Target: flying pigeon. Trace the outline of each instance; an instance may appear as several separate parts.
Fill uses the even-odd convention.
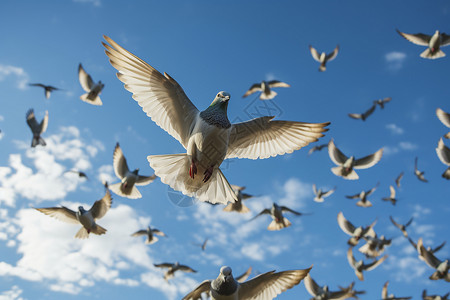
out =
[[[448,166],[448,167],[444,172],[442,175],[442,177],[448,180],[450,179],[450,148],[445,145],[442,139],[441,137],[438,143],[438,148],[437,146],[436,151],[437,155],[442,163]]]
[[[90,233],[100,235],[105,234],[107,230],[96,223],[96,220],[102,218],[110,208],[112,203],[112,199],[109,190],[107,190],[103,198],[96,201],[90,209],[86,211],[83,206],[79,206],[76,212],[64,206],[60,207],[36,208],[38,211],[67,223],[77,224],[81,224],[83,227],[79,230],[75,236],[75,238],[83,239],[88,238]]]
[[[448,298],[450,294],[450,293],[448,293],[442,296],[438,295],[427,295],[427,289],[423,290],[422,297],[423,300],[449,300]]]
[[[417,167],[418,157],[416,157],[415,160],[415,166],[414,173],[419,180],[423,182],[429,182],[427,181],[429,180],[425,179],[424,174],[426,172],[422,171],[419,171]]]
[[[113,159],[113,163],[114,169],[116,176],[122,181],[115,184],[110,185],[109,188],[115,193],[120,196],[125,197],[132,199],[141,198],[142,196],[138,189],[134,185],[141,186],[148,185],[156,179],[156,175],[148,176],[138,175],[139,169],[135,169],[134,171],[130,172],[125,158],[121,149],[118,142],[114,149]]]
[[[207,238],[206,238],[203,243],[199,244],[200,243],[194,243],[194,245],[199,246],[200,246],[202,251],[205,251],[207,243],[209,239]]]
[[[381,295],[382,299],[383,300],[408,300],[412,298],[413,297],[396,297],[392,294],[388,295],[387,286],[388,288],[389,282],[390,281],[386,281],[386,282],[383,287]]]
[[[429,246],[425,249],[429,252],[434,254],[434,253],[438,252],[441,248],[445,246],[446,242],[445,240],[443,243],[442,243],[438,246],[434,248],[432,248]],[[424,259],[421,255],[419,251],[416,243],[409,237],[408,236],[408,240],[410,243],[419,254],[419,259],[424,260]]]
[[[306,289],[311,296],[314,296],[309,300],[332,300],[347,299],[347,297],[350,297],[350,293],[349,293],[352,288],[352,286],[346,289],[341,289],[340,291],[330,292],[328,285],[320,286],[313,280],[309,274],[304,278],[304,284]]]
[[[158,237],[154,236],[157,235],[167,237],[167,235],[161,231],[155,228],[150,228],[152,227],[148,226],[147,229],[143,229],[136,232],[131,235],[132,236],[134,237],[139,236],[147,236],[146,242],[144,243],[148,244],[152,244],[158,241]]]
[[[269,100],[274,98],[277,94],[275,91],[271,90],[271,88],[282,87],[286,87],[284,88],[290,87],[290,85],[286,83],[280,81],[274,80],[266,82],[265,80],[260,83],[256,83],[252,85],[249,89],[242,97],[244,98],[256,92],[261,92],[260,96],[258,97],[262,100]]]
[[[436,110],[436,114],[438,118],[446,127],[450,128],[450,114],[443,111],[442,109],[438,108]],[[446,137],[444,138],[450,139],[450,132],[449,132],[443,136]]]
[[[188,196],[194,196],[201,201],[224,204],[237,201],[236,195],[219,167],[225,158],[248,158],[252,159],[263,158],[290,153],[303,147],[323,136],[329,123],[311,123],[284,121],[272,121],[273,116],[265,116],[241,123],[231,124],[227,116],[227,110],[230,94],[222,91],[218,93],[209,107],[201,112],[194,106],[178,83],[166,73],[162,74],[139,58],[124,49],[108,37],[103,36],[110,45],[103,43],[111,64],[119,71],[118,78],[125,83],[125,88],[133,93],[133,97],[152,120],[180,142],[186,150],[186,153],[165,155],[153,155],[148,157],[150,165],[162,182]]]
[[[405,224],[400,224],[395,221],[392,217],[391,215],[390,218],[390,219],[394,226],[395,226],[400,229],[405,237],[408,238],[408,234],[406,230],[407,227],[412,223],[413,219],[413,217]]]
[[[94,83],[90,75],[86,73],[86,72],[83,68],[81,62],[78,69],[79,81],[83,89],[86,93],[81,96],[80,97],[81,100],[90,104],[100,106],[103,104],[99,96],[104,87],[104,85],[100,80],[98,83]]]
[[[85,172],[74,170],[70,170],[65,173],[73,173],[77,174],[79,178],[84,178],[88,179],[88,178]]]
[[[236,281],[240,283],[242,283],[246,281],[251,273],[252,269],[252,267],[249,267],[246,272],[236,277],[235,278]],[[210,290],[202,292],[206,295],[207,295],[207,299],[211,299]],[[202,294],[201,291],[198,295],[200,296],[197,298],[191,298],[197,300],[202,300],[201,295]]]
[[[381,255],[384,251],[385,250],[385,246],[389,246],[391,245],[392,239],[386,239],[383,234],[379,239],[375,233],[375,236],[365,236],[364,239],[366,240],[366,244],[365,244],[358,249],[361,253],[365,254],[367,258],[375,258]]]
[[[349,221],[345,218],[342,212],[339,212],[337,218],[338,224],[342,231],[352,237],[348,240],[348,244],[352,246],[356,246],[361,238],[365,237],[366,236],[370,236],[375,237],[375,233],[373,229],[376,223],[376,220],[370,225],[366,227],[361,227],[363,226],[356,227]]]
[[[319,52],[317,50],[310,45],[309,48],[312,56],[316,61],[320,62],[319,72],[320,70],[321,72],[326,70],[326,64],[327,62],[332,60],[335,59],[339,51],[339,45],[337,45],[335,49],[331,53],[327,54],[324,52],[323,51],[320,55]]]
[[[435,257],[433,253],[424,248],[422,238],[420,238],[417,243],[417,250],[419,254],[424,260],[427,264],[427,265],[436,270],[428,279],[435,280],[444,279],[445,281],[450,282],[450,276],[449,272],[450,266],[448,259],[442,261]]]
[[[387,98],[379,99],[373,101],[374,105],[379,105],[381,109],[384,109],[384,104],[389,102],[393,99],[390,97],[385,97]]]
[[[440,58],[446,56],[444,52],[439,48],[446,46],[450,44],[450,36],[437,30],[435,32],[432,36],[421,33],[413,34],[409,34],[401,32],[397,29],[398,33],[407,40],[417,45],[429,47],[423,52],[419,55],[423,58],[434,59]]]
[[[348,157],[341,152],[335,145],[333,139],[331,139],[328,145],[328,152],[331,159],[337,166],[331,169],[333,173],[337,176],[341,176],[345,179],[352,180],[356,180],[360,178],[354,170],[355,169],[365,169],[369,168],[373,166],[379,162],[382,156],[383,152],[383,148],[380,149],[375,153],[356,160],[354,156]]]
[[[402,180],[404,173],[405,172],[401,172],[395,180],[397,187],[400,188],[400,181]]]
[[[324,198],[328,197],[336,191],[336,187],[333,188],[333,189],[326,191],[322,191],[322,189],[317,189],[315,184],[313,184],[313,191],[315,195],[314,201],[317,202],[324,202]]]
[[[46,111],[45,116],[39,125],[35,117],[34,111],[35,110],[31,109],[27,111],[26,118],[27,123],[31,130],[33,134],[33,138],[32,140],[31,147],[35,147],[38,145],[46,146],[46,142],[44,140],[40,135],[44,133],[46,131],[48,124],[48,111]]]
[[[310,155],[314,152],[317,151],[321,151],[324,147],[328,147],[328,143],[324,144],[318,145],[316,145],[311,148],[308,152],[308,155]]]
[[[299,283],[307,275],[311,268],[300,270],[295,270],[278,272],[272,271],[259,275],[248,281],[241,283],[234,278],[230,267],[224,266],[220,268],[220,273],[216,279],[212,280],[205,280],[191,292],[181,299],[184,300],[190,300],[199,299],[202,293],[210,291],[211,300],[232,299],[246,300],[257,299],[271,300],[288,289],[290,289]]]
[[[240,213],[247,213],[250,211],[248,207],[243,204],[242,201],[246,200],[255,196],[245,193],[241,192],[246,188],[244,187],[237,186],[235,185],[231,185],[231,186],[236,194],[237,200],[236,202],[232,202],[227,205],[223,210],[223,211],[230,212],[234,211]]]
[[[188,266],[179,264],[179,262],[174,262],[176,263],[168,263],[154,264],[155,267],[161,268],[165,268],[169,269],[165,272],[164,277],[164,279],[167,281],[172,278],[173,278],[176,271],[180,271],[192,273],[197,273],[197,271],[193,269]]]
[[[364,121],[375,111],[376,105],[377,104],[373,104],[368,110],[361,114],[353,113],[348,114],[348,116],[354,119],[362,119],[360,120]]]
[[[355,271],[355,273],[359,280],[363,281],[364,280],[363,271],[368,271],[372,270],[382,263],[388,256],[388,255],[383,256],[383,257],[378,260],[374,259],[371,263],[365,264],[362,260],[358,261],[357,262],[354,256],[353,255],[352,248],[351,246],[347,252],[347,258],[350,265]]]
[[[49,99],[52,91],[59,90],[61,90],[60,89],[53,86],[41,84],[42,83],[31,83],[28,85],[32,86],[36,86],[44,88],[44,91],[46,99]]]
[[[364,207],[371,207],[372,205],[372,203],[366,198],[369,196],[376,190],[379,184],[378,182],[377,185],[371,189],[366,191],[362,191],[359,193],[354,195],[346,196],[346,198],[351,199],[360,199],[356,204],[357,206]]]
[[[267,228],[267,229],[271,231],[278,230],[291,226],[291,222],[286,218],[283,216],[283,212],[288,212],[292,213],[297,216],[306,215],[310,215],[303,213],[297,212],[285,206],[280,206],[275,203],[274,202],[272,206],[269,210],[267,208],[263,210],[257,215],[250,220],[252,220],[264,214],[268,214],[272,216],[272,221]]]
[[[390,190],[390,194],[389,197],[385,197],[381,199],[384,201],[389,201],[393,204],[391,205],[395,205],[397,201],[396,197],[396,193],[395,188],[391,185],[389,186]]]
[[[348,293],[347,298],[342,298],[345,299],[354,298],[358,300],[360,300],[359,299],[358,295],[367,293],[365,292],[367,291],[358,291],[353,289],[355,282],[352,282],[347,288],[339,286],[339,287],[341,291],[347,291]]]

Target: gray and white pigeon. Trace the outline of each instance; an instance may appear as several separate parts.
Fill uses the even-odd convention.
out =
[[[26,120],[28,125],[32,132],[33,136],[32,140],[31,147],[35,147],[38,145],[46,146],[46,142],[44,140],[41,136],[46,130],[48,125],[48,112],[47,110],[43,119],[39,124],[35,118],[34,109],[29,109],[26,115]]]
[[[100,81],[95,84],[91,77],[83,68],[80,62],[78,70],[79,81],[83,90],[87,93],[80,96],[81,100],[88,103],[93,105],[100,106],[103,104],[99,96],[102,91],[105,85]]]
[[[348,291],[348,295],[347,298],[343,298],[343,299],[347,299],[352,298],[359,300],[359,299],[358,295],[365,294],[366,294],[366,291],[362,290],[361,291],[357,290],[354,290],[354,288],[355,282],[352,282],[348,287],[344,287],[338,286],[341,290],[342,291]]]
[[[436,151],[438,157],[442,163],[448,166],[448,168],[443,172],[442,177],[448,180],[450,179],[450,148],[445,145],[442,138],[440,138]]]
[[[364,239],[367,242],[357,250],[362,253],[364,254],[369,258],[375,258],[380,256],[384,251],[386,246],[390,246],[392,241],[392,239],[386,239],[384,235],[383,235],[379,238],[375,233],[375,236],[365,236]]]
[[[445,246],[446,242],[445,240],[444,242],[437,246],[438,247],[432,248],[429,245],[426,249],[428,252],[433,253],[433,254],[437,252]],[[412,246],[413,246],[415,250],[419,252],[419,249],[418,251],[417,243],[416,243],[409,237],[408,236],[408,240]],[[419,259],[424,260],[420,253],[419,254]]]
[[[163,232],[155,228],[151,228],[149,225],[146,229],[139,230],[131,235],[131,236],[135,237],[140,236],[147,236],[147,238],[145,242],[147,244],[152,244],[158,241],[158,237],[154,236],[156,235],[166,237],[168,236]]]
[[[417,166],[418,161],[418,157],[416,157],[415,160],[415,166],[414,173],[417,178],[421,181],[426,183],[427,182],[429,181],[424,177],[424,173],[426,173],[424,171],[420,171]]]
[[[286,88],[291,86],[290,85],[286,83],[277,80],[267,81],[263,81],[260,83],[256,83],[252,85],[249,89],[242,97],[244,98],[256,92],[261,92],[260,96],[258,97],[262,100],[269,100],[274,98],[277,94],[276,92],[271,89],[274,88],[282,87]]]
[[[314,296],[309,300],[334,300],[347,299],[350,295],[350,287],[346,289],[341,289],[340,291],[336,291],[332,292],[327,285],[319,286],[312,278],[309,273],[304,279],[304,284],[306,289],[311,296]]]
[[[300,270],[295,270],[278,272],[272,271],[261,274],[248,281],[241,283],[234,278],[230,267],[224,266],[220,268],[220,273],[216,279],[212,280],[205,280],[181,300],[192,300],[201,298],[201,294],[209,291],[212,300],[249,300],[253,299],[270,300],[276,297],[276,296],[300,283],[301,280],[307,275],[311,268]]]
[[[364,207],[371,207],[372,205],[372,204],[368,199],[367,197],[371,195],[377,188],[379,184],[378,182],[377,185],[371,189],[366,191],[364,191],[364,190],[357,194],[348,196],[344,196],[349,199],[360,199],[356,204],[357,206]]]
[[[331,53],[327,54],[324,52],[320,53],[314,48],[310,45],[309,48],[310,52],[312,56],[316,61],[320,62],[319,71],[323,72],[324,71],[326,70],[326,63],[335,59],[339,51],[339,45],[337,45],[335,49]]]
[[[85,172],[80,171],[76,170],[68,170],[70,171],[66,171],[66,173],[72,173],[77,174],[79,178],[84,178],[88,179],[88,177]]]
[[[85,210],[83,206],[79,206],[76,212],[64,206],[60,207],[37,208],[35,209],[45,214],[67,223],[77,224],[81,224],[83,227],[79,230],[75,236],[75,238],[83,239],[88,238],[90,233],[98,235],[105,234],[107,230],[96,223],[96,220],[102,218],[110,208],[112,203],[112,199],[109,190],[107,190],[103,198],[99,200],[97,200],[89,210]]]
[[[161,268],[165,268],[169,269],[164,273],[164,279],[167,281],[172,278],[174,277],[174,273],[177,271],[181,271],[191,273],[197,273],[197,271],[188,266],[180,264],[179,265],[179,261],[174,263],[168,263],[154,264],[155,267]]]
[[[200,247],[202,251],[205,251],[207,243],[209,239],[207,238],[202,242],[204,243],[192,243],[195,245]]]
[[[436,114],[438,118],[446,127],[450,128],[450,113],[444,112],[442,109],[438,108],[436,110]],[[443,136],[446,137],[444,138],[450,139],[450,132],[449,132]]]
[[[280,230],[287,227],[291,226],[291,222],[286,218],[283,216],[283,212],[288,212],[292,213],[297,216],[306,215],[311,215],[309,214],[301,213],[293,210],[285,206],[280,206],[275,203],[274,202],[272,206],[269,210],[267,208],[263,210],[258,214],[250,220],[250,221],[264,214],[268,214],[273,218],[272,222],[268,225],[267,229],[271,231]]]
[[[428,251],[423,245],[423,241],[421,237],[417,243],[417,250],[419,254],[419,258],[421,256],[428,266],[436,270],[428,279],[435,280],[444,279],[445,281],[450,282],[450,272],[449,274],[450,266],[448,259],[441,261],[440,259],[436,258],[434,254],[430,251]]]
[[[448,293],[442,296],[438,295],[427,295],[427,290],[425,289],[422,294],[422,300],[449,300],[448,298],[450,295],[450,293]]]
[[[52,91],[60,90],[60,89],[53,86],[41,84],[42,83],[31,83],[28,85],[33,86],[42,87],[44,90],[45,95],[46,99],[49,99]]]
[[[440,58],[446,56],[444,52],[440,48],[444,46],[450,45],[450,36],[437,30],[435,32],[433,35],[428,35],[421,33],[413,34],[409,34],[401,32],[397,29],[398,33],[407,40],[417,45],[424,46],[428,48],[423,52],[419,55],[423,58],[431,59],[435,59]]]
[[[379,162],[382,156],[383,152],[383,148],[372,154],[356,160],[354,156],[348,157],[341,152],[335,145],[333,139],[331,139],[328,145],[328,151],[330,158],[337,166],[331,169],[334,174],[348,180],[355,180],[359,179],[358,174],[353,169],[365,169],[369,168],[373,166]]]
[[[397,297],[392,294],[388,294],[387,288],[389,284],[389,280],[388,282],[387,280],[383,287],[381,295],[382,299],[383,300],[408,300],[412,298],[413,297]]]
[[[253,197],[255,196],[245,193],[241,192],[246,188],[244,187],[233,185],[231,185],[231,186],[236,194],[237,199],[236,202],[232,202],[227,205],[223,210],[223,211],[230,212],[234,211],[240,213],[246,213],[250,212],[249,208],[243,204],[243,201]]]
[[[368,271],[372,270],[382,263],[388,256],[389,255],[386,255],[379,259],[375,259],[371,262],[367,264],[364,263],[363,260],[357,261],[356,260],[354,256],[353,255],[352,248],[351,246],[347,252],[347,258],[350,265],[353,268],[358,279],[362,281],[364,280],[363,271]]]
[[[328,143],[324,143],[326,144],[317,145],[313,146],[308,152],[308,155],[310,155],[314,152],[319,151],[321,151],[323,148],[328,147]]]
[[[404,175],[404,172],[401,172],[397,177],[395,180],[397,186],[399,189],[401,185],[400,183]]]
[[[219,168],[225,158],[248,158],[252,159],[263,158],[290,153],[303,147],[323,136],[322,132],[328,131],[325,127],[330,123],[311,123],[284,121],[273,121],[273,116],[265,116],[241,123],[231,124],[227,116],[227,109],[231,94],[224,91],[217,93],[211,105],[201,113],[188,98],[179,84],[166,73],[162,74],[139,58],[124,49],[108,37],[103,36],[110,45],[103,43],[111,64],[119,71],[118,78],[125,84],[125,88],[133,93],[133,97],[153,121],[180,142],[185,149],[186,153],[163,155],[153,155],[148,157],[150,165],[162,182],[188,196],[193,196],[202,201],[225,204],[229,202],[234,202],[238,199],[231,186]]]
[[[389,201],[393,204],[391,205],[396,205],[396,203],[398,200],[396,197],[396,192],[395,188],[391,185],[389,187],[390,191],[390,193],[389,197],[383,197],[382,200],[385,201]]]
[[[368,110],[361,114],[353,113],[349,113],[348,116],[354,119],[362,119],[360,120],[364,121],[374,112],[376,108],[376,104],[373,104]]]
[[[317,189],[315,184],[313,184],[313,191],[315,195],[314,200],[316,202],[320,202],[318,203],[324,202],[324,198],[328,197],[336,191],[336,187],[333,188],[333,189],[326,191],[321,190],[323,189]]]
[[[400,229],[405,237],[408,238],[407,227],[412,223],[413,219],[413,217],[405,224],[400,224],[395,221],[392,217],[391,215],[390,218],[390,219],[393,225]]]
[[[384,97],[386,98],[374,100],[373,102],[375,105],[379,105],[381,109],[384,109],[384,104],[389,102],[393,99],[390,97]]]
[[[141,186],[148,185],[156,179],[156,175],[146,176],[138,174],[139,170],[138,168],[131,172],[128,167],[127,162],[120,147],[119,143],[117,143],[114,150],[113,159],[113,165],[116,176],[122,181],[115,184],[109,185],[109,188],[115,193],[120,196],[125,197],[132,199],[141,198],[142,196],[136,186]]]
[[[342,231],[352,237],[348,240],[348,244],[352,246],[356,246],[361,238],[365,237],[366,236],[370,236],[375,237],[376,233],[373,229],[376,223],[376,220],[371,224],[369,226],[363,227],[362,226],[356,227],[349,221],[345,218],[342,212],[339,212],[337,218],[338,224]]]

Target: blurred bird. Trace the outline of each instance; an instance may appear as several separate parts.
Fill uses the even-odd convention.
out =
[[[310,298],[310,300],[332,300],[347,299],[347,297],[350,297],[350,287],[346,289],[342,289],[338,291],[333,292],[329,291],[329,287],[327,285],[321,286],[320,286],[313,280],[309,274],[304,278],[304,283],[305,287],[308,292],[314,298]]]
[[[149,184],[156,179],[156,175],[146,176],[138,174],[139,169],[135,169],[134,171],[130,172],[128,167],[127,162],[119,145],[117,142],[114,152],[113,157],[113,163],[114,169],[116,176],[122,181],[115,184],[110,185],[109,188],[115,193],[120,196],[125,197],[132,199],[141,198],[142,196],[136,186],[144,186]]]
[[[401,181],[404,175],[404,172],[401,172],[395,180],[397,187],[400,188],[401,184],[400,186],[400,181]]]
[[[75,236],[75,238],[83,239],[88,238],[90,233],[98,235],[105,234],[107,230],[94,222],[103,217],[111,207],[112,199],[109,190],[107,190],[103,198],[96,201],[90,209],[86,211],[83,206],[79,206],[77,212],[74,211],[64,206],[60,207],[38,208],[35,209],[45,214],[67,223],[77,224],[81,224],[83,227],[79,230]]]
[[[392,217],[391,215],[390,218],[390,219],[393,225],[400,229],[405,237],[408,238],[408,234],[406,230],[407,227],[412,223],[413,219],[413,217],[405,224],[400,224],[395,221]]]
[[[355,271],[355,273],[359,280],[363,281],[364,280],[363,271],[368,271],[372,270],[382,263],[388,256],[388,255],[383,256],[383,257],[378,260],[374,259],[371,263],[365,264],[364,264],[363,260],[357,261],[353,255],[352,249],[353,249],[351,246],[347,252],[347,258],[350,265]]]
[[[316,61],[320,62],[319,72],[320,71],[322,72],[326,70],[326,63],[335,59],[339,51],[339,45],[337,45],[335,49],[331,53],[327,54],[324,52],[323,51],[320,55],[319,52],[317,50],[310,45],[309,48],[312,56]]]
[[[354,298],[358,300],[359,300],[358,294],[359,295],[364,294],[367,292],[365,291],[358,291],[353,289],[355,284],[355,282],[353,282],[348,286],[350,287],[344,288],[346,287],[337,286],[339,287],[341,291],[348,291],[348,295],[347,298],[342,298],[345,299]]]
[[[174,273],[177,271],[181,271],[191,273],[197,273],[197,271],[193,269],[188,266],[179,264],[179,262],[174,262],[176,263],[168,263],[154,264],[155,267],[161,268],[165,268],[169,269],[165,272],[164,277],[164,279],[167,281],[172,278],[174,277]]]
[[[361,114],[353,113],[349,113],[348,116],[354,119],[362,119],[360,120],[364,121],[375,111],[376,105],[377,104],[373,104],[368,110]]]
[[[436,152],[438,157],[442,163],[448,166],[448,167],[444,172],[442,175],[442,177],[448,180],[450,179],[450,148],[447,147],[444,143],[441,137],[438,143],[438,147],[436,148]]]
[[[317,151],[321,151],[324,147],[328,147],[328,143],[324,144],[318,145],[316,145],[311,148],[308,153],[308,155],[310,155],[314,152]]]
[[[372,203],[366,198],[369,196],[376,190],[379,184],[378,182],[377,185],[371,189],[366,191],[361,191],[360,193],[353,195],[348,196],[344,196],[349,199],[360,199],[356,204],[357,206],[364,207],[371,207],[372,205]]]
[[[155,228],[150,228],[152,227],[148,226],[147,229],[143,229],[136,232],[131,235],[132,236],[134,237],[139,236],[147,236],[147,238],[145,242],[147,244],[152,244],[158,241],[158,237],[154,236],[157,235],[167,237],[167,235],[161,231]]]
[[[438,118],[446,127],[450,128],[450,114],[443,111],[442,109],[438,108],[436,110],[436,114]],[[450,132],[449,132],[443,136],[446,137],[444,138],[450,139]]]
[[[101,106],[103,104],[99,96],[99,95],[102,91],[104,87],[104,85],[100,80],[98,83],[94,83],[94,82],[89,74],[87,74],[83,68],[81,62],[79,65],[78,71],[79,81],[83,89],[87,93],[80,96],[80,99],[85,102],[89,103],[93,105]]]
[[[383,300],[408,300],[412,298],[413,297],[396,297],[392,294],[388,295],[387,286],[388,288],[389,282],[390,281],[386,281],[386,282],[383,287],[381,295],[382,299]]]
[[[31,147],[35,147],[38,145],[46,146],[46,142],[44,140],[40,135],[44,133],[46,131],[48,124],[48,111],[46,111],[45,115],[41,123],[38,123],[35,117],[34,111],[35,110],[31,109],[27,112],[26,116],[26,120],[28,125],[32,132],[33,136]]]
[[[275,203],[274,202],[272,206],[269,210],[267,208],[263,210],[257,215],[250,220],[250,221],[264,214],[268,214],[272,217],[273,221],[271,222],[267,228],[267,229],[271,231],[278,230],[291,226],[291,222],[286,218],[283,216],[283,212],[288,212],[292,213],[297,216],[306,215],[311,215],[309,214],[308,214],[297,212],[285,206],[279,206]]]
[[[274,98],[277,94],[275,91],[271,90],[271,88],[284,87],[286,88],[291,86],[288,84],[280,81],[274,80],[266,82],[265,80],[260,83],[256,83],[252,85],[249,89],[242,97],[244,98],[256,92],[261,92],[260,96],[258,97],[262,100],[269,100]]]
[[[387,98],[379,99],[373,101],[374,105],[379,105],[381,109],[384,109],[384,104],[389,102],[393,99],[390,97],[385,97]]]
[[[193,243],[194,245],[199,246],[200,246],[202,251],[205,251],[207,243],[209,239],[207,238],[206,238],[203,243],[199,244],[201,243]]]
[[[367,156],[356,160],[354,156],[348,157],[341,152],[335,145],[333,139],[331,139],[328,145],[328,149],[329,155],[334,164],[335,164],[339,167],[334,167],[330,170],[337,176],[341,176],[345,179],[352,180],[357,180],[359,177],[353,169],[365,169],[369,168],[373,166],[379,162],[382,156],[383,152],[383,148],[382,148],[373,154]]]
[[[422,171],[419,171],[417,167],[418,157],[416,157],[415,160],[415,168],[414,173],[419,180],[423,182],[429,182],[427,181],[429,180],[425,179],[424,174],[426,172]]]
[[[194,106],[178,83],[166,73],[162,74],[139,58],[124,49],[108,37],[104,37],[110,45],[103,43],[111,64],[119,71],[118,78],[125,83],[125,88],[133,93],[133,97],[156,124],[164,129],[181,143],[187,153],[167,155],[153,155],[148,157],[150,165],[162,182],[188,196],[194,196],[201,201],[226,204],[237,200],[236,194],[219,168],[225,158],[248,158],[252,159],[263,158],[290,153],[303,147],[323,136],[322,132],[328,131],[325,127],[330,123],[313,124],[301,122],[279,121],[272,121],[273,117],[267,116],[236,124],[230,124],[227,115],[227,110],[230,94],[223,91],[219,92],[209,107],[201,112]]]
[[[244,187],[237,186],[235,185],[231,185],[231,186],[236,194],[237,200],[236,202],[228,203],[228,204],[223,210],[223,211],[230,212],[234,211],[240,213],[247,213],[250,211],[248,207],[244,205],[242,201],[246,200],[255,196],[245,193],[241,192],[246,188]]]
[[[45,85],[40,83],[30,83],[29,86],[36,86],[44,88],[44,91],[46,99],[49,99],[52,91],[60,90],[60,89],[49,85]]]
[[[437,252],[445,246],[446,242],[445,240],[443,243],[442,243],[438,246],[434,248],[431,248],[429,245],[426,249],[428,252],[433,253],[433,254]],[[408,240],[412,246],[413,246],[416,251],[418,251],[417,243],[416,243],[409,237],[408,236]],[[424,260],[424,259],[419,252],[419,254],[419,259]]]
[[[381,199],[384,201],[389,201],[393,204],[391,205],[395,205],[397,201],[396,197],[396,193],[395,188],[391,185],[389,186],[390,190],[390,195],[389,197],[385,197]]]
[[[84,172],[76,170],[68,170],[70,171],[66,171],[66,173],[73,173],[77,174],[79,178],[86,178],[88,181],[88,176]]]
[[[449,272],[450,266],[448,259],[442,261],[435,257],[433,253],[424,248],[422,238],[419,238],[417,245],[417,250],[420,256],[423,258],[427,265],[436,270],[428,279],[435,280],[444,279],[445,281],[450,282],[450,276]]]
[[[190,300],[199,299],[202,293],[209,291],[213,300],[238,299],[242,300],[259,299],[270,300],[288,289],[290,289],[296,285],[307,275],[311,268],[301,270],[297,270],[278,272],[272,271],[259,275],[248,281],[241,283],[237,281],[233,277],[231,268],[226,266],[221,267],[219,276],[213,280],[205,280],[181,300]]]
[[[373,229],[376,223],[376,220],[370,225],[366,227],[361,227],[363,226],[356,227],[349,221],[345,218],[342,212],[339,212],[337,218],[338,224],[342,231],[352,237],[348,240],[348,244],[352,246],[356,246],[361,238],[365,237],[366,236],[370,236],[374,237],[376,235]]]
[[[315,195],[314,200],[316,202],[324,202],[324,198],[328,197],[336,191],[336,187],[328,191],[322,191],[322,189],[317,189],[315,184],[313,184],[313,191]]]
[[[397,29],[398,33],[407,40],[417,45],[429,47],[423,52],[419,55],[423,58],[434,59],[440,58],[445,56],[445,53],[439,48],[445,46],[450,45],[450,36],[437,30],[435,32],[432,36],[421,33],[413,34],[409,34],[401,32]]]
[[[423,290],[422,297],[423,300],[449,300],[448,298],[450,294],[450,293],[445,294],[444,296],[436,295],[427,295],[427,289]]]
[[[366,242],[366,244],[365,244],[358,249],[361,253],[365,254],[367,258],[375,258],[380,256],[384,251],[386,246],[390,246],[392,241],[392,239],[386,239],[384,235],[380,236],[380,239],[375,233],[375,236],[370,236],[368,235],[363,237]]]

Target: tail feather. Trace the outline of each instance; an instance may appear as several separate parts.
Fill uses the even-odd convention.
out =
[[[158,237],[154,236],[152,236],[152,240],[147,239],[145,243],[150,245],[156,243],[158,241]]]
[[[439,49],[437,52],[432,52],[428,47],[427,49],[420,54],[420,55],[422,58],[435,59],[443,57],[447,56],[446,55],[443,51]]]
[[[371,207],[372,205],[372,203],[371,202],[367,200],[364,202],[361,200],[357,202],[356,205],[362,207]]]
[[[260,98],[262,100],[269,100],[274,98],[277,94],[275,91],[272,90],[271,89],[269,94],[261,93]]]
[[[99,96],[95,97],[96,98],[92,99],[89,97],[89,93],[87,93],[82,95],[81,94],[80,99],[83,101],[93,105],[100,106],[103,104]]]
[[[344,174],[343,171],[343,167],[337,166],[339,167],[334,167],[331,169],[334,174],[348,180],[355,180],[359,179],[359,177],[355,171],[353,170],[348,174]]]
[[[326,70],[326,66],[325,63],[322,63],[319,68],[319,71],[322,72]]]
[[[98,235],[100,235],[105,234],[107,230],[99,225],[98,224],[93,228],[91,229],[91,233]]]
[[[291,226],[291,223],[287,218],[283,217],[283,221],[281,222],[277,222],[274,220],[271,222],[267,228],[267,229],[271,231],[280,230],[287,227]]]
[[[81,227],[79,231],[76,233],[75,238],[84,239],[89,238],[89,234],[85,228],[83,227]]]
[[[33,137],[31,147],[36,147],[38,145],[46,146],[46,144],[45,140],[41,137],[40,136],[38,137]]]
[[[446,169],[442,175],[442,177],[449,180],[450,178],[450,167]]]
[[[129,193],[124,192],[121,188],[121,182],[111,185],[109,185],[109,189],[115,193],[116,194],[120,196],[132,199],[142,198],[142,196],[138,189],[134,186],[132,188],[129,192]]]

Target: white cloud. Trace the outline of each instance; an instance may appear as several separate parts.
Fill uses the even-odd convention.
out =
[[[111,183],[118,180],[116,176],[114,175],[113,166],[111,165],[103,165],[98,168],[98,177],[97,177],[102,183],[106,182]]]
[[[390,123],[392,124],[387,124],[385,127],[394,135],[400,135],[404,133],[404,130],[396,125],[397,124]]]
[[[17,286],[16,285],[12,287],[11,290],[5,291],[1,294],[0,295],[0,300],[21,300],[25,299],[19,296],[24,292]]]
[[[406,54],[402,52],[394,51],[387,53],[384,58],[388,65],[388,68],[393,71],[395,71],[400,70],[403,66],[404,62],[406,58]]]
[[[404,142],[400,142],[396,145],[392,146],[384,146],[384,153],[385,155],[389,155],[396,154],[402,151],[412,151],[418,149],[418,145],[411,143],[412,142],[402,141]]]
[[[72,0],[76,3],[86,3],[94,5],[96,7],[100,7],[101,5],[101,1],[99,0]]]
[[[154,288],[159,290],[166,295],[167,299],[172,300],[180,298],[178,294],[184,295],[188,293],[192,290],[199,284],[194,280],[188,277],[182,272],[176,272],[175,277],[171,280],[172,284],[168,282],[163,279],[163,272],[154,273],[156,272],[149,272],[141,275],[141,281],[147,285]]]
[[[290,178],[284,183],[283,187],[283,191],[286,195],[278,201],[278,204],[288,206],[289,208],[298,209],[303,208],[308,201],[313,195],[312,189],[310,184],[304,183],[296,178]]]
[[[22,90],[26,88],[29,76],[28,75],[22,68],[9,65],[4,65],[0,64],[0,81],[4,81],[7,77],[11,76],[15,76],[16,78],[16,83],[18,88]]]

